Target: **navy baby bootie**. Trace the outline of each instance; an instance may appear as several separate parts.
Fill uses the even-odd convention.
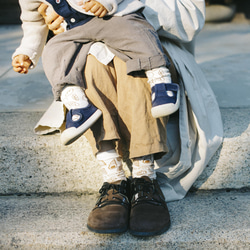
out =
[[[151,94],[152,100],[152,107],[151,112],[153,117],[156,118],[167,116],[177,111],[179,107],[180,103],[180,96],[179,85],[174,83],[159,83],[161,84],[156,84],[151,88],[152,92]]]
[[[96,107],[91,104],[90,103],[87,107],[78,109],[72,109],[67,113],[66,120],[66,129],[62,132],[61,137],[61,141],[63,145],[68,145],[72,143],[76,140],[89,128],[99,119],[102,114],[101,110],[97,109]]]

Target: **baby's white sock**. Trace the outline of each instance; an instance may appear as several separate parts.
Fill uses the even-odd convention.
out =
[[[146,75],[148,79],[148,83],[150,84],[151,88],[156,84],[159,83],[171,83],[171,75],[169,69],[165,67],[159,67],[154,69],[145,71]]]
[[[156,174],[154,168],[154,156],[152,155],[148,155],[146,156],[135,158],[133,159],[132,172],[132,177],[135,178],[141,178],[142,176],[146,176],[150,178],[152,181],[152,179],[156,179]]]
[[[68,110],[73,109],[77,109],[87,107],[89,104],[88,100],[82,88],[78,86],[69,85],[63,88],[61,95],[61,100]]]
[[[126,177],[123,169],[122,162],[121,158],[120,157],[117,153],[115,149],[103,152],[101,152],[97,153],[96,157],[103,171],[103,181],[106,182],[112,183],[117,181],[126,180]]]

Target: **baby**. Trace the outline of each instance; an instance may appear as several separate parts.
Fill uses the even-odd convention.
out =
[[[110,51],[115,55],[126,61],[128,74],[132,74],[137,71],[145,71],[148,81],[151,86],[152,94],[152,115],[156,118],[169,115],[174,112],[179,108],[179,86],[171,82],[171,77],[168,68],[170,64],[168,59],[164,53],[160,42],[156,32],[150,24],[146,21],[141,12],[144,6],[139,0],[125,0],[116,2],[115,0],[91,0],[87,2],[74,0],[47,0],[46,3],[49,3],[58,14],[64,18],[67,24],[67,31],[58,35],[51,39],[45,47],[43,58],[43,64],[46,75],[52,86],[55,100],[61,100],[68,110],[66,121],[66,127],[61,136],[61,140],[64,145],[68,145],[73,142],[83,134],[102,114],[100,110],[95,107],[89,102],[84,93],[85,83],[82,74],[85,64],[87,55],[91,47],[95,42],[100,41],[106,44]],[[21,73],[27,73],[29,68],[34,67],[42,53],[47,38],[48,28],[42,17],[38,12],[38,8],[43,1],[31,0],[33,1],[21,0],[19,1],[22,11],[21,18],[23,22],[23,27],[24,35],[20,46],[13,55],[13,60],[12,64],[15,71]],[[84,57],[77,56],[80,50]]]

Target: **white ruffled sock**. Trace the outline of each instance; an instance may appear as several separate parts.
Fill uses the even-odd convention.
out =
[[[164,83],[172,83],[171,76],[169,69],[165,67],[159,67],[161,68],[156,68],[152,70],[149,70],[145,72],[148,79],[148,83],[150,84],[151,88],[157,84]],[[167,95],[171,97],[172,96],[175,94],[171,91],[167,91]],[[155,96],[153,94],[152,96],[152,100],[154,100]]]
[[[144,176],[146,176],[150,178],[151,180],[156,179],[156,174],[154,168],[154,156],[152,155],[148,155],[146,156],[135,158],[133,159],[132,172],[132,177],[135,178],[140,178]]]
[[[61,100],[68,110],[72,109],[76,109],[83,108],[87,107],[89,104],[88,100],[82,88],[78,86],[69,85],[63,88],[61,95]]]
[[[151,88],[156,84],[161,83],[172,83],[171,76],[169,69],[165,67],[159,67],[154,69],[145,71],[146,75],[148,79],[148,83],[150,84]]]
[[[103,171],[103,181],[106,182],[111,183],[123,180],[126,180],[125,172],[124,172],[122,164],[122,161],[120,157],[117,153],[115,149],[107,151],[97,153],[96,157]]]

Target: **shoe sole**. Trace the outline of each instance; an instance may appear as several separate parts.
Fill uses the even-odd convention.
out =
[[[151,109],[151,113],[154,118],[158,118],[171,115],[172,114],[178,110],[180,105],[180,93],[178,90],[177,98],[177,102],[174,104],[171,103],[167,104],[159,105]]]
[[[66,146],[69,145],[75,141],[89,128],[100,118],[102,114],[101,110],[96,110],[96,112],[85,121],[84,124],[83,124],[77,128],[73,127],[67,129],[62,132],[61,136],[60,140],[61,139],[62,144]]]
[[[104,230],[91,228],[88,224],[87,227],[90,231],[101,234],[113,234],[117,233],[117,234],[121,233],[125,233],[128,229],[128,227],[116,229],[112,229]]]
[[[162,229],[158,231],[151,232],[135,231],[130,229],[129,232],[131,235],[141,237],[146,237],[160,235],[166,232],[170,227],[171,223],[170,223]]]

